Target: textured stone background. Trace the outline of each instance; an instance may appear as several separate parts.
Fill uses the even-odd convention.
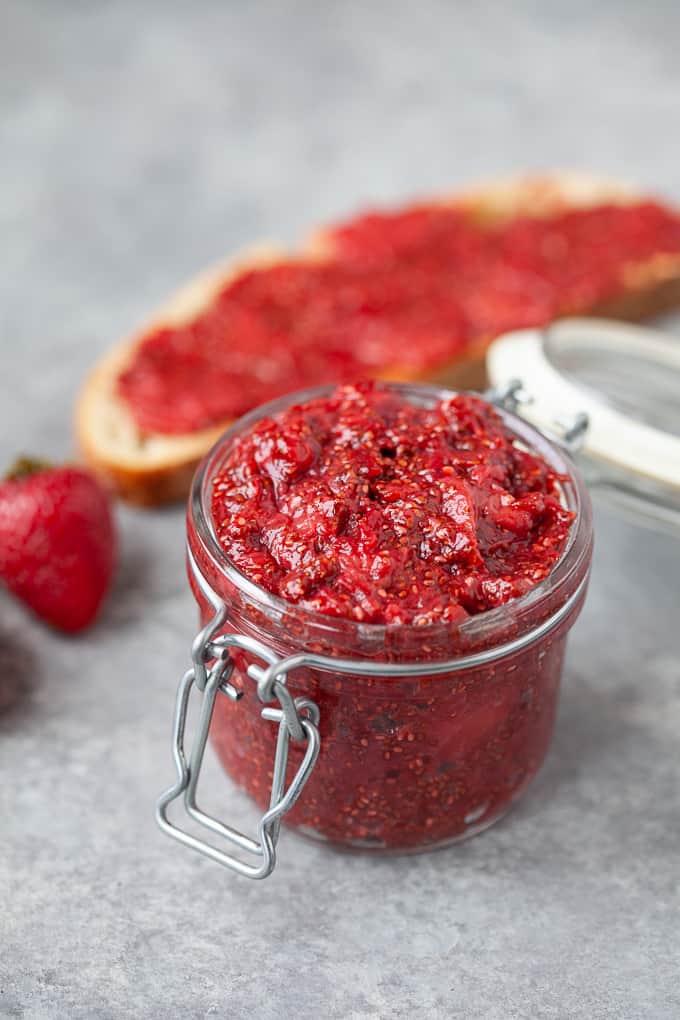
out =
[[[600,508],[595,571],[589,603],[572,637],[555,746],[534,790],[503,824],[461,848],[418,858],[381,860],[337,855],[283,834],[278,872],[264,885],[237,879],[162,838],[151,819],[154,797],[171,779],[169,730],[174,684],[185,666],[195,618],[182,567],[183,518],[180,509],[147,515],[120,511],[124,558],[116,589],[100,624],[80,641],[50,635],[0,595],[1,684],[16,688],[16,705],[0,719],[0,1016],[29,1020],[135,1018],[478,1018],[675,1020],[680,1014],[678,733],[680,729],[679,542],[634,528]],[[0,458],[4,463],[19,446],[59,457],[70,449],[69,407],[91,361],[190,272],[252,239],[270,236],[292,241],[314,223],[372,201],[393,200],[509,171],[558,165],[600,169],[680,196],[680,64],[677,56],[680,10],[676,3],[263,3],[7,0],[0,3],[0,317]],[[236,821],[252,826],[255,812],[213,770],[206,795]]]

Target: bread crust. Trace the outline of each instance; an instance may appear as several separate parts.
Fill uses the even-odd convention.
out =
[[[116,390],[116,379],[134,357],[135,350],[151,329],[188,322],[210,304],[217,293],[242,273],[293,259],[317,261],[333,257],[337,250],[330,229],[313,232],[299,252],[289,252],[272,245],[260,246],[198,275],[175,293],[157,311],[145,327],[115,347],[95,367],[84,384],[76,404],[75,428],[78,444],[87,463],[126,501],[141,506],[155,506],[185,498],[197,464],[231,423],[228,419],[202,430],[183,435],[142,434]],[[590,206],[607,202],[625,203],[639,200],[640,194],[623,184],[586,174],[566,172],[534,177],[502,179],[427,203],[464,209],[490,227],[518,215],[547,216],[564,209]],[[626,290],[614,300],[589,310],[588,314],[636,321],[680,305],[680,256],[658,255],[642,264],[630,264],[625,273]],[[459,389],[479,389],[485,384],[484,358],[493,336],[479,338],[458,358],[424,379]],[[396,364],[380,375],[383,379],[415,381],[413,373]]]

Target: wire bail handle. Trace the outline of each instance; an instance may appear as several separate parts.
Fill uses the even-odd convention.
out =
[[[226,606],[207,585],[189,552],[189,566],[215,611],[213,618],[197,635],[192,646],[192,665],[180,681],[176,697],[172,737],[173,757],[177,773],[176,782],[158,799],[155,819],[166,834],[223,866],[252,879],[261,879],[270,875],[276,865],[276,851],[281,819],[295,804],[317,760],[320,746],[318,706],[308,698],[293,699],[287,685],[287,672],[296,664],[294,659],[280,660],[270,648],[255,639],[234,633],[219,634],[226,621]],[[257,682],[257,695],[264,705],[261,711],[262,719],[278,723],[278,729],[269,808],[260,819],[255,840],[209,815],[198,806],[196,792],[216,700],[219,694],[237,703],[244,694],[230,682],[234,667],[232,648],[246,651],[263,661],[266,667],[250,664],[246,673]],[[216,847],[170,821],[168,807],[183,795],[185,814],[199,825],[258,860],[252,863]],[[188,762],[185,750],[186,721],[190,696],[194,686],[202,693],[201,711]],[[290,741],[305,741],[306,747],[302,762],[286,789],[286,773]],[[270,707],[270,702],[278,702],[278,707]]]

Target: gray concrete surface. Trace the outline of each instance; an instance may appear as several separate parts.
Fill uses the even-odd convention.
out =
[[[263,885],[240,880],[162,838],[151,819],[154,797],[171,779],[169,732],[172,698],[195,624],[182,566],[183,514],[119,512],[124,554],[115,592],[97,628],[75,642],[49,634],[0,594],[0,672],[15,701],[0,719],[0,1016],[27,1020],[135,1018],[490,1018],[494,1020],[676,1020],[680,1015],[678,734],[680,727],[679,542],[634,528],[601,508],[591,598],[571,640],[555,747],[533,791],[506,821],[467,846],[418,858],[378,859],[334,854],[283,834],[277,874]],[[671,3],[223,3],[3,1],[0,5],[0,345],[0,459],[6,462],[19,447],[59,457],[71,449],[70,405],[87,366],[189,272],[256,237],[294,239],[314,223],[372,201],[402,198],[506,171],[563,164],[598,169],[680,195],[680,65],[677,59],[680,7]],[[237,821],[252,825],[255,811],[211,767],[206,797]]]

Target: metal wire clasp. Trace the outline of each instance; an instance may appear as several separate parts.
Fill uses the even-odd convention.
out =
[[[218,634],[225,622],[226,609],[211,591],[215,615],[197,636],[192,647],[192,665],[180,682],[176,698],[172,742],[177,778],[176,783],[160,797],[156,809],[156,821],[166,834],[224,866],[250,878],[263,879],[274,870],[281,818],[296,802],[317,760],[320,744],[318,727],[319,713],[317,705],[308,698],[293,699],[286,685],[289,662],[280,659],[265,645],[247,636],[235,634]],[[220,694],[237,702],[243,694],[229,682],[234,666],[231,651],[234,647],[246,651],[262,660],[267,668],[251,664],[247,672],[257,683],[257,695],[265,705],[261,713],[263,719],[279,723],[269,808],[259,821],[256,841],[199,809],[196,793],[216,698]],[[254,864],[217,848],[171,822],[168,816],[168,807],[182,795],[186,814],[204,828],[258,859]],[[185,751],[185,734],[189,697],[194,686],[203,694],[200,716],[188,763]],[[285,784],[290,740],[307,742],[302,762],[287,788]],[[269,707],[265,703],[277,701],[280,707]]]
[[[555,420],[553,429],[540,428],[544,435],[555,444],[571,456],[579,452],[584,442],[589,426],[589,418],[585,412],[579,412],[572,417]],[[488,402],[514,413],[520,413],[521,406],[533,403],[533,398],[525,388],[521,380],[516,378],[510,380],[502,386],[489,389],[483,395]]]

